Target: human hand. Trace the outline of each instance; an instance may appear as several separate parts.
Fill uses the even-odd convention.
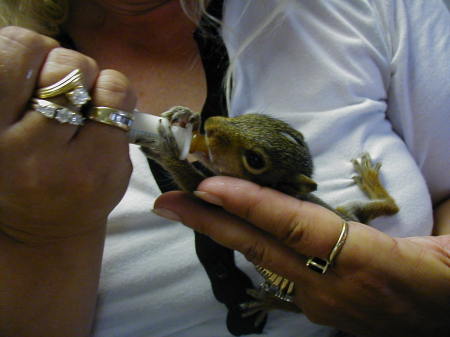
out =
[[[363,336],[443,336],[450,331],[448,317],[450,298],[450,236],[411,238],[392,238],[373,228],[351,221],[348,237],[333,266],[323,275],[308,269],[305,264],[308,256],[327,258],[341,232],[342,220],[335,214],[317,205],[302,201],[268,188],[263,188],[250,182],[228,177],[214,177],[204,180],[199,186],[197,196],[220,207],[209,205],[183,192],[169,192],[157,199],[154,206],[156,213],[174,219],[178,219],[188,226],[209,236],[220,244],[242,252],[249,261],[262,266],[295,282],[295,304],[314,322],[335,327],[344,331]]]
[[[135,98],[125,77],[116,71],[108,70],[99,71],[97,65],[92,59],[77,52],[59,47],[56,41],[22,28],[7,27],[0,30],[0,61],[1,67],[0,88],[0,104],[1,108],[0,131],[0,230],[15,239],[27,242],[44,242],[78,235],[103,226],[109,213],[122,197],[127,186],[132,167],[128,154],[128,143],[126,133],[117,128],[90,121],[81,126],[59,123],[55,120],[44,117],[41,113],[30,109],[28,104],[36,88],[41,88],[57,82],[78,67],[84,76],[84,84],[90,92],[93,104],[131,111],[135,104]]]

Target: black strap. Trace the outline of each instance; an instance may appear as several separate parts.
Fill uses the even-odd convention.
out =
[[[210,18],[203,16],[200,21],[199,27],[194,33],[194,38],[197,44],[204,69],[206,79],[207,93],[206,99],[201,114],[201,132],[203,132],[203,124],[209,116],[228,116],[225,96],[223,88],[223,82],[229,63],[228,53],[220,35],[220,26],[218,22],[214,21]],[[210,3],[207,9],[208,14],[220,22],[222,20],[223,0],[215,0]]]
[[[244,318],[240,309],[240,304],[253,300],[246,293],[246,289],[254,288],[250,278],[236,266],[233,251],[218,244],[205,235],[195,232],[195,246],[197,255],[210,280],[213,293],[216,299],[227,307],[228,311],[226,323],[230,333],[236,336],[247,334],[261,333],[266,321],[265,319],[260,325],[254,326],[257,314]],[[203,123],[208,117],[219,115],[228,116],[223,86],[223,81],[229,62],[227,51],[220,36],[220,25],[211,19],[204,16],[200,22],[199,28],[195,31],[194,36],[197,43],[205,72],[207,89],[207,97],[201,113]],[[168,179],[168,173],[160,166],[149,159],[150,167],[157,183],[162,192],[178,189],[176,185]],[[208,13],[218,20],[222,19],[223,0],[213,0],[208,7]]]

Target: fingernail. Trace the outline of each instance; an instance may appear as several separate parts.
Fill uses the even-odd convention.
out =
[[[217,196],[207,192],[199,191],[193,191],[194,195],[203,200],[209,203],[219,206],[223,206],[222,200],[218,197]]]
[[[181,217],[177,214],[174,212],[170,210],[161,208],[156,208],[158,209],[153,209],[152,212],[161,217],[171,220],[179,222],[181,222]]]

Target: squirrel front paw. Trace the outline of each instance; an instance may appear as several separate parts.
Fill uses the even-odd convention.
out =
[[[169,120],[170,125],[174,125],[182,127],[186,127],[188,124],[192,125],[194,131],[198,129],[200,125],[200,114],[195,112],[188,108],[183,106],[175,106],[170,109],[162,113],[161,116]]]
[[[146,156],[164,165],[166,162],[171,161],[178,160],[180,153],[176,140],[172,132],[171,126],[168,127],[160,121],[160,123],[157,129],[158,133],[158,137],[148,138],[139,142],[139,145],[141,145],[141,149]]]

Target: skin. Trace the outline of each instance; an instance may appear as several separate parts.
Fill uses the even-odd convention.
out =
[[[3,66],[1,79],[0,166],[2,172],[8,172],[0,177],[0,247],[0,269],[7,272],[0,279],[0,295],[0,336],[80,336],[88,334],[93,315],[107,216],[124,194],[131,171],[126,134],[118,129],[91,122],[82,127],[58,123],[26,108],[35,87],[42,87],[55,82],[76,68],[80,68],[85,76],[86,87],[90,89],[94,104],[107,105],[121,109],[132,109],[136,99],[130,90],[128,81],[122,74],[112,70],[99,70],[95,62],[82,54],[59,47],[56,41],[17,27],[8,27],[0,30],[0,62]],[[27,302],[16,300],[25,297]]]
[[[131,171],[126,134],[120,129],[89,121],[81,127],[58,123],[26,108],[35,88],[53,84],[77,67],[82,70],[94,104],[132,111],[138,98],[141,111],[160,112],[175,104],[184,104],[200,109],[206,94],[203,70],[195,61],[197,57],[195,44],[190,37],[195,26],[183,13],[176,0],[150,11],[159,1],[147,1],[148,7],[141,3],[137,14],[137,1],[121,1],[120,11],[116,11],[118,2],[105,0],[98,4],[92,1],[78,0],[71,3],[72,12],[65,28],[71,35],[80,52],[59,48],[56,41],[17,27],[0,29],[0,62],[1,66],[0,87],[1,116],[0,121],[0,172],[8,172],[0,177],[0,269],[7,272],[0,279],[0,298],[0,335],[5,337],[66,336],[88,336],[93,322],[107,216],[124,195]],[[140,91],[132,88],[147,88]],[[168,21],[167,16],[176,19]]]
[[[295,303],[313,322],[336,327],[347,332],[362,336],[444,336],[450,332],[448,317],[450,298],[450,235],[408,238],[394,238],[363,224],[351,222],[348,237],[334,267],[323,276],[310,270],[304,265],[308,256],[326,258],[334,245],[341,230],[342,220],[335,214],[320,206],[296,199],[271,189],[262,187],[250,182],[230,177],[213,177],[205,180],[199,185],[195,194],[198,198],[183,192],[169,192],[157,199],[154,206],[156,213],[168,218],[177,219],[192,228],[209,236],[223,245],[241,252],[252,262],[271,270],[295,282],[296,286]]]
[[[206,96],[206,85],[203,69],[195,42],[192,38],[192,34],[196,26],[183,12],[177,0],[172,0],[153,11],[140,15],[122,15],[114,10],[118,1],[112,1],[112,6],[107,6],[108,0],[102,0],[102,6],[91,0],[75,0],[71,2],[72,10],[66,28],[74,40],[79,51],[90,56],[96,60],[101,68],[108,68],[115,69],[125,74],[129,79],[137,95],[137,109],[157,115],[176,105],[188,106],[195,111],[200,111]],[[121,1],[123,6],[130,11],[135,10],[135,1]],[[152,7],[152,1],[147,1],[148,5]]]
[[[66,28],[82,54],[60,48],[55,41],[22,29],[12,28],[0,30],[0,98],[2,110],[0,121],[0,167],[4,173],[0,180],[0,268],[7,277],[0,277],[0,295],[0,336],[88,336],[92,325],[107,216],[123,195],[131,172],[125,133],[119,129],[92,122],[82,127],[61,125],[25,108],[35,88],[54,83],[75,68],[82,69],[95,104],[132,110],[137,96],[139,109],[157,114],[175,105],[186,105],[197,111],[202,107],[206,93],[204,75],[191,34],[195,26],[185,17],[175,0],[149,11],[158,1],[121,0],[117,11],[118,1],[101,1],[75,0],[70,2],[72,10]],[[350,331],[359,331],[366,328],[356,325],[364,321],[368,328],[377,324],[364,310],[356,323],[353,319],[355,310],[350,304],[365,308],[367,297],[372,301],[374,295],[360,291],[350,294],[340,291],[338,296],[350,296],[349,302],[339,299],[323,289],[330,289],[329,277],[337,273],[342,260],[355,251],[364,252],[357,244],[361,238],[386,249],[392,249],[394,240],[370,229],[352,223],[351,234],[334,271],[322,278],[304,269],[304,254],[327,255],[341,228],[337,220],[313,205],[302,203],[299,210],[270,214],[273,224],[288,224],[288,214],[298,214],[319,224],[321,236],[313,238],[318,242],[303,240],[298,252],[286,247],[268,228],[266,233],[260,230],[265,212],[243,221],[237,203],[244,207],[259,204],[255,199],[244,200],[258,188],[254,186],[239,197],[222,184],[230,182],[215,178],[201,184],[199,190],[216,194],[198,194],[204,198],[220,200],[227,210],[210,206],[184,194],[172,193],[164,196],[155,204],[163,215],[164,209],[179,213],[187,225],[201,224],[201,230],[224,244],[242,251],[253,261],[263,261],[263,265],[282,274],[292,276],[304,289],[296,301],[313,320],[333,324],[333,306],[341,305],[342,327]],[[394,260],[384,267],[371,260],[384,273],[402,281],[423,307],[440,317],[449,310],[441,302],[449,290],[442,285],[449,275],[439,269],[443,263],[449,265],[444,253],[448,251],[448,237],[408,239],[416,249],[406,250],[405,259],[421,250],[423,263],[430,264],[428,274],[419,275],[429,282],[423,291],[409,284],[406,276],[418,276],[408,271],[400,275]],[[353,283],[374,284],[379,280],[359,264],[361,270]],[[185,214],[187,206],[196,207],[207,220],[215,220],[209,225]],[[408,298],[394,292],[398,302],[386,303],[410,313]],[[285,200],[283,195],[264,189],[268,201]],[[246,188],[248,183],[236,181],[229,188]],[[441,274],[436,286],[429,289],[436,272]],[[378,304],[372,312],[381,317],[383,312]],[[342,290],[350,285],[339,279]],[[245,239],[254,236],[259,241],[239,239],[242,234]],[[349,259],[349,268],[359,260]],[[316,210],[318,219],[308,218]],[[230,230],[217,233],[224,225]],[[448,211],[443,211],[443,218],[448,218]]]
[[[450,200],[446,200],[438,205],[435,210],[434,215],[435,227],[434,225],[433,234],[436,235],[443,235],[450,234]]]

